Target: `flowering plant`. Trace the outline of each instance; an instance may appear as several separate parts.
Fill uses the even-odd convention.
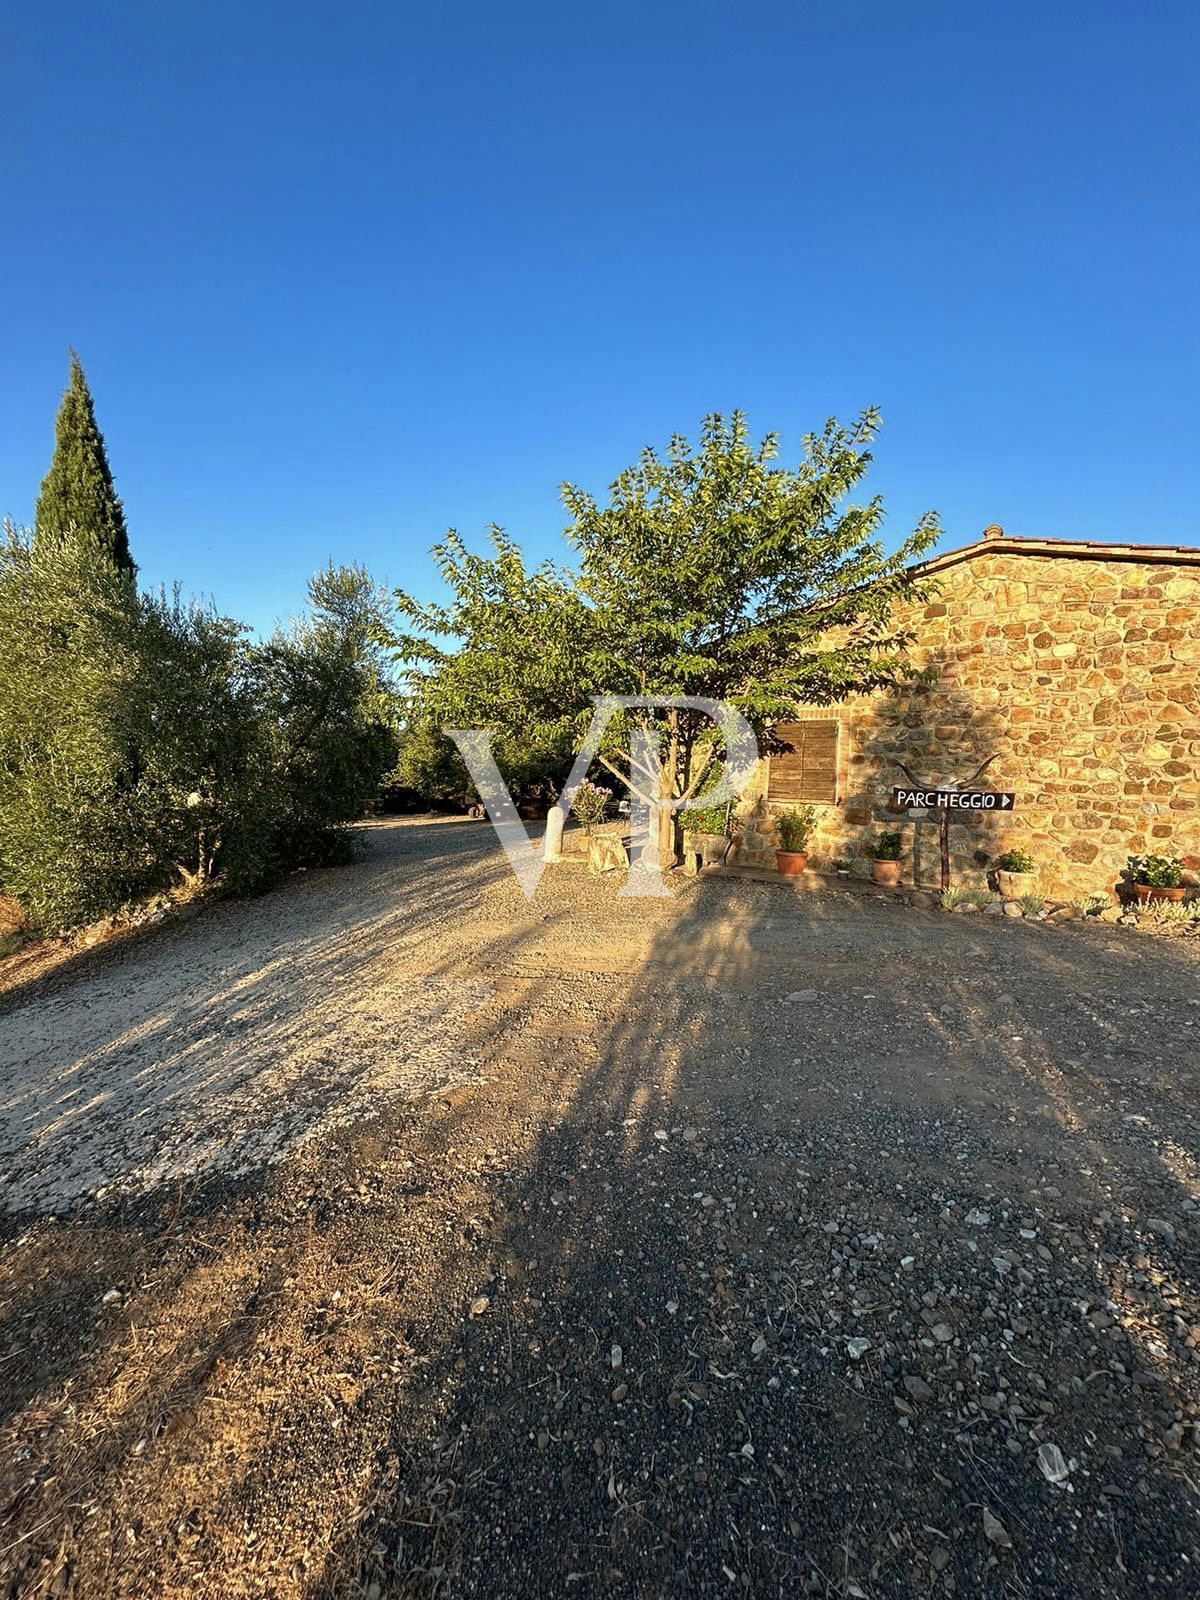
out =
[[[590,834],[594,827],[603,820],[608,805],[612,797],[612,791],[585,779],[575,790],[571,796],[570,809],[582,825],[586,834]]]

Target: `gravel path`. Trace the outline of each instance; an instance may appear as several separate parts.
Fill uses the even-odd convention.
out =
[[[0,1022],[0,1206],[56,1211],[116,1188],[134,1189],[218,1172],[239,1176],[292,1155],[305,1143],[402,1099],[462,1080],[476,1065],[458,1053],[463,1018],[491,992],[484,982],[425,974],[414,984],[406,956],[449,917],[468,914],[474,891],[465,870],[481,860],[481,835],[453,835],[455,877],[446,876],[441,851],[415,852],[416,833],[375,829],[370,872],[298,874],[283,889],[248,902],[224,905],[162,936],[111,952],[86,983],[68,981],[12,1005]]]
[[[367,858],[112,950],[12,996],[0,1023],[9,1230],[0,1262],[0,1593],[386,1600],[386,1596],[1132,1596],[1196,1594],[1200,1543],[1200,1127],[1200,939],[927,913],[872,896],[707,878],[662,901],[626,900],[575,865],[554,870],[526,907],[485,826],[410,821],[367,829]]]

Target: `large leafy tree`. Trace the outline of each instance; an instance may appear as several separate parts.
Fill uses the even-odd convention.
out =
[[[588,689],[598,670],[589,653],[595,644],[595,621],[572,573],[547,561],[530,571],[516,545],[498,526],[490,528],[491,555],[473,554],[452,530],[433,552],[450,597],[445,602],[423,605],[401,590],[396,595],[398,613],[407,630],[396,639],[397,652],[407,665],[407,735],[402,744],[401,765],[406,781],[431,792],[469,789],[470,782],[460,758],[440,731],[446,726],[495,728],[495,756],[508,782],[519,787],[568,770]],[[441,760],[436,752],[439,740],[446,747]]]
[[[72,350],[70,377],[57,414],[55,448],[50,467],[41,485],[35,512],[35,532],[38,539],[61,540],[79,533],[95,541],[121,571],[132,579],[137,573],[130,551],[122,502],[116,493],[104,441],[97,423],[93,399],[79,358]]]
[[[434,550],[451,600],[432,607],[397,597],[412,630],[398,642],[429,713],[447,725],[496,727],[504,740],[560,743],[576,739],[590,716],[592,695],[693,696],[728,702],[761,733],[803,704],[823,704],[897,683],[911,675],[906,635],[895,619],[896,603],[920,591],[911,566],[936,540],[940,526],[931,512],[894,551],[882,544],[883,505],[878,495],[856,505],[850,499],[869,467],[879,413],[868,409],[848,428],[832,420],[806,440],[795,468],[780,465],[778,435],[753,443],[742,413],[706,417],[697,448],[675,435],[663,456],[649,448],[613,482],[603,505],[584,489],[565,483],[561,497],[572,519],[565,536],[576,560],[571,568],[547,563],[529,572],[512,540],[494,531],[491,556],[472,555],[453,532]],[[684,709],[645,710],[611,723],[599,759],[614,774],[660,807],[659,853],[669,856],[674,841],[669,803],[699,794],[721,744],[708,719]],[[627,751],[631,723],[652,738],[658,756],[651,771],[632,766]]]

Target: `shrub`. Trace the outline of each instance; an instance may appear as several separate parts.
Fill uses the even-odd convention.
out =
[[[812,805],[799,808],[790,808],[780,811],[774,819],[780,849],[785,852],[804,852],[816,825],[816,813]]]
[[[373,642],[378,591],[358,569],[331,569],[312,581],[310,618],[261,646],[249,642],[242,626],[173,595],[141,596],[98,544],[83,537],[32,542],[9,527],[0,541],[0,891],[17,896],[43,930],[67,928],[176,883],[194,884],[221,875],[230,889],[252,889],[287,866],[343,859],[349,843],[343,825],[361,815],[396,753],[380,656]]]
[[[681,825],[686,832],[715,834],[728,837],[729,829],[730,808],[727,803],[700,807],[690,807],[682,811],[680,815]]]
[[[444,720],[431,705],[425,687],[417,683],[397,705],[393,720],[399,725],[399,750],[395,768],[388,776],[387,785],[394,790],[408,791],[410,808],[422,803],[432,809],[464,810],[480,802],[481,796],[456,745],[444,730]],[[560,793],[570,773],[575,752],[566,744],[560,749],[530,745],[498,728],[492,740],[492,752],[498,770],[513,799],[552,799]]]
[[[998,857],[995,863],[997,870],[1015,874],[1033,873],[1036,869],[1036,862],[1027,852],[1020,850],[1010,850]]]
[[[571,796],[571,810],[583,827],[586,834],[590,835],[594,827],[603,820],[608,806],[612,798],[612,790],[584,779]]]
[[[1149,854],[1130,858],[1130,866],[1133,872],[1135,883],[1158,888],[1177,888],[1183,884],[1183,859]]]
[[[398,737],[399,745],[397,762],[385,781],[385,803],[389,793],[396,792],[432,808],[461,805],[473,791],[472,780],[456,747],[433,722],[416,708],[405,707],[402,713],[404,725]]]
[[[221,861],[232,889],[252,888],[288,866],[332,864],[347,859],[351,843],[344,826],[362,815],[397,756],[397,741],[391,724],[393,709],[380,639],[383,596],[360,567],[330,568],[316,576],[309,587],[310,616],[250,652],[248,666],[258,734],[241,778],[245,804]]]
[[[1039,916],[1046,908],[1046,903],[1043,898],[1034,894],[1025,894],[1018,898],[1017,903],[1020,907],[1024,916],[1033,918]]]
[[[866,854],[873,859],[880,861],[891,861],[900,860],[902,853],[902,833],[898,830],[885,830],[880,834],[879,838],[867,847]]]

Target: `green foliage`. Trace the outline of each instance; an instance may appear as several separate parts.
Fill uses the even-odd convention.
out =
[[[730,807],[728,803],[720,803],[715,805],[698,807],[692,806],[685,809],[681,814],[681,825],[686,832],[728,836],[730,828]]]
[[[588,618],[568,574],[547,562],[529,572],[516,545],[498,528],[491,529],[492,557],[473,555],[452,530],[434,552],[442,578],[453,593],[449,603],[422,606],[401,591],[396,596],[400,622],[410,630],[396,635],[395,643],[417,721],[432,729],[498,727],[498,764],[505,773],[502,753],[531,767],[541,761],[554,765],[573,752],[580,705],[580,680],[587,675]],[[455,642],[445,649],[435,642],[441,637]]]
[[[310,583],[310,616],[251,651],[249,669],[256,706],[258,741],[247,771],[252,775],[247,815],[232,837],[237,843],[225,866],[232,889],[250,889],[289,865],[325,865],[346,859],[350,842],[339,825],[361,816],[396,759],[398,749],[381,637],[388,603],[361,567],[328,567]]]
[[[76,902],[82,921],[127,898],[142,869],[140,799],[130,769],[134,722],[127,699],[140,671],[137,653],[130,643],[138,625],[138,601],[98,542],[84,535],[68,542],[30,542],[8,525],[0,547],[0,885],[25,901],[37,920],[59,923],[64,906]]]
[[[50,930],[81,923],[155,890],[223,875],[230,888],[250,889],[289,865],[327,861],[346,848],[342,825],[360,815],[395,753],[378,632],[382,598],[361,571],[334,569],[313,581],[310,619],[263,645],[249,643],[241,626],[174,595],[138,596],[97,539],[83,533],[69,540],[28,539],[8,527],[0,547],[0,891],[19,896],[37,925]]]
[[[870,858],[880,861],[889,861],[900,860],[902,853],[902,833],[898,830],[884,830],[874,842],[867,846],[866,853]]]
[[[1176,888],[1181,886],[1183,881],[1183,863],[1181,858],[1172,858],[1150,854],[1130,858],[1130,867],[1133,872],[1135,883],[1157,888]]]
[[[455,745],[417,704],[410,702],[405,709],[399,740],[398,761],[387,782],[415,791],[428,804],[436,806],[462,806],[473,793],[473,785],[466,767]]]
[[[1005,852],[997,858],[995,865],[998,870],[1014,874],[1022,874],[1031,873],[1036,870],[1036,862],[1027,852],[1017,849]]]
[[[1046,903],[1043,898],[1035,894],[1025,894],[1017,898],[1017,903],[1020,907],[1024,916],[1032,918],[1038,917],[1046,908]]]
[[[420,697],[407,697],[399,734],[399,758],[386,783],[410,790],[429,806],[461,809],[479,802],[475,787],[457,747],[429,713]],[[522,746],[517,739],[501,737],[494,742],[492,750],[505,783],[519,804],[525,798],[550,802],[560,793],[569,774],[572,759],[570,750],[534,752]]]
[[[884,515],[879,499],[837,512],[837,504],[862,480],[871,459],[867,446],[879,424],[878,413],[867,410],[849,430],[832,422],[804,441],[804,456],[795,470],[776,465],[780,440],[771,433],[754,446],[742,413],[706,417],[697,450],[676,434],[663,458],[649,448],[613,482],[604,507],[583,489],[565,483],[562,498],[573,519],[566,535],[580,562],[580,586],[610,652],[606,677],[610,692],[702,695],[729,700],[759,726],[805,702],[825,703],[864,688],[888,685],[908,671],[891,620],[892,602],[915,587],[905,568],[936,539],[936,520],[927,517],[900,550],[888,556],[877,537]]]
[[[131,557],[122,502],[117,496],[102,434],[97,425],[93,400],[78,356],[72,351],[70,378],[57,415],[55,448],[50,466],[41,486],[35,509],[35,529],[38,540],[59,541],[78,534],[89,537],[131,581],[137,572]]]
[[[842,873],[849,873],[851,869],[851,864],[849,859],[839,857],[834,859],[832,864],[835,872]]]
[[[797,468],[779,467],[776,435],[753,445],[742,413],[706,418],[697,449],[676,435],[663,458],[650,448],[612,483],[604,506],[579,487],[563,485],[573,569],[547,562],[529,571],[512,539],[493,528],[491,555],[474,555],[452,530],[433,553],[452,598],[446,604],[422,605],[403,592],[396,597],[405,630],[395,641],[410,687],[433,726],[490,727],[534,760],[557,760],[574,748],[591,717],[593,694],[693,695],[729,701],[759,730],[805,703],[824,703],[907,679],[906,636],[891,620],[894,602],[923,592],[907,569],[936,539],[939,526],[931,514],[895,552],[884,551],[881,501],[842,506],[867,471],[878,414],[867,410],[850,429],[831,422],[807,440]],[[722,754],[708,720],[687,711],[649,711],[629,718],[657,738],[658,770],[633,772],[628,765],[629,721],[618,716],[610,725],[599,759],[620,781],[652,800],[698,796],[708,768]]]
[[[612,798],[612,790],[585,779],[580,783],[571,796],[571,811],[582,825],[586,833],[590,834],[596,825],[603,821],[607,807]]]
[[[816,811],[811,805],[799,808],[787,808],[776,813],[774,820],[780,849],[786,852],[804,852],[816,825]]]

